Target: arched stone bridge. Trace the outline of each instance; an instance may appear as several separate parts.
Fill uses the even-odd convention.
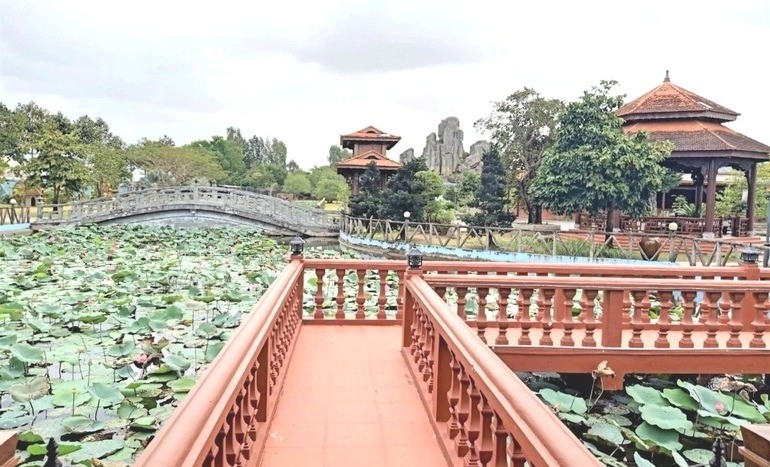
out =
[[[112,225],[127,224],[193,226],[207,227],[230,226],[248,226],[261,228],[266,234],[284,236],[299,234],[305,236],[334,237],[339,234],[339,225],[328,213],[277,198],[239,189],[215,187],[172,187],[149,189],[120,194],[110,198],[103,198],[55,206],[38,206],[36,219],[31,224],[32,229],[40,230],[58,227],[92,224]]]

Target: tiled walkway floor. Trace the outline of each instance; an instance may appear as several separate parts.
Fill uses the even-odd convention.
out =
[[[421,467],[446,466],[427,415],[400,351],[400,326],[302,326],[286,378],[283,394],[279,401],[261,465],[265,467],[301,466],[356,467]]]

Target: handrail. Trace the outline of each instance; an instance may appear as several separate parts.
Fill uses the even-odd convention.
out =
[[[198,466],[210,463],[212,459],[223,459],[227,456],[240,457],[242,453],[255,455],[255,424],[268,420],[265,402],[271,392],[267,375],[274,371],[268,345],[278,323],[287,328],[288,336],[276,335],[277,340],[292,339],[292,320],[299,321],[302,270],[302,259],[294,259],[274,281],[182,402],[138,459],[135,465],[151,467],[162,466]],[[242,417],[247,425],[239,441],[235,433],[230,432],[235,424],[230,417]],[[287,304],[293,304],[299,309],[287,309]],[[284,356],[277,356],[282,362]],[[281,316],[288,312],[290,316]]]
[[[25,224],[30,222],[30,207],[26,206],[4,206],[0,208],[0,225],[21,224]]]
[[[535,466],[555,466],[578,465],[582,466],[601,465],[597,460],[558,418],[526,386],[475,334],[460,318],[450,312],[448,306],[419,275],[409,275],[407,279],[407,289],[415,304],[431,320],[431,330],[443,339],[452,355],[458,362],[469,378],[470,384],[475,386],[497,419],[520,447],[521,454]],[[478,439],[491,436],[486,426],[472,427],[473,421],[466,419],[467,431],[478,430],[474,439],[467,441],[479,456],[484,449],[502,449],[506,443],[494,443],[489,439]],[[433,368],[432,372],[435,380],[439,371],[452,371],[447,368]],[[442,356],[432,355],[435,367]],[[471,404],[470,411],[481,410]],[[496,457],[508,454],[497,452]],[[436,397],[445,397],[437,392]],[[508,465],[499,462],[494,465]],[[470,387],[468,395],[474,390]],[[427,347],[423,351],[431,352]],[[442,347],[433,345],[433,349]]]
[[[38,206],[36,222],[40,224],[57,224],[96,221],[104,220],[136,213],[151,212],[160,208],[178,206],[216,206],[225,212],[249,216],[263,217],[290,227],[300,224],[304,227],[326,230],[338,229],[339,223],[335,223],[324,211],[304,206],[277,198],[239,189],[215,187],[184,186],[186,187],[154,188],[119,194],[109,198],[102,198],[65,204]]]
[[[439,224],[426,222],[398,221],[383,219],[370,219],[345,216],[340,222],[340,232],[348,236],[371,240],[467,250],[491,250],[504,252],[576,257],[581,256],[593,259],[602,258],[671,261],[682,255],[693,267],[699,263],[705,266],[724,266],[729,259],[744,248],[751,246],[762,251],[770,249],[765,245],[713,238],[705,238],[683,235],[636,232],[615,232],[608,234],[604,232],[578,230],[562,231],[558,229],[539,230],[525,224],[508,227],[492,227],[457,224]]]

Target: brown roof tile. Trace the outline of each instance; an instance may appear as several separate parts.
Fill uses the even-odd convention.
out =
[[[359,141],[379,141],[387,143],[387,148],[390,149],[402,139],[398,136],[382,132],[382,131],[372,126],[369,126],[358,131],[340,136],[340,145],[352,149],[353,145],[351,143]]]
[[[685,121],[670,121],[652,121],[631,123],[624,126],[624,132],[647,131],[650,135],[651,140],[655,141],[670,140],[674,145],[674,151],[680,152],[699,151],[734,151],[759,153],[766,156],[770,153],[770,146],[764,144],[717,123],[713,122],[693,120]]]
[[[666,80],[659,86],[638,98],[624,105],[617,111],[617,115],[629,122],[654,119],[677,118],[702,118],[720,121],[732,121],[740,114],[712,101],[673,84],[669,81],[667,76]]]
[[[337,169],[344,168],[365,168],[369,163],[374,162],[379,169],[396,170],[403,166],[401,163],[392,160],[373,150],[370,150],[348,159],[337,164]]]

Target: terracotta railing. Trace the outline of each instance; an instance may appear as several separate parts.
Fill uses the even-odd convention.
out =
[[[344,216],[341,221],[340,230],[343,239],[347,238],[383,242],[390,245],[409,244],[435,247],[441,249],[478,250],[553,256],[584,257],[592,259],[605,258],[627,260],[652,260],[664,262],[685,261],[692,266],[724,266],[729,260],[736,260],[739,253],[749,245],[745,243],[724,240],[720,238],[708,239],[699,236],[636,232],[618,232],[608,235],[600,231],[573,230],[564,232],[559,230],[542,231],[532,230],[525,225],[513,227],[492,227],[410,222],[359,218]],[[754,244],[753,247],[764,251],[764,245]]]
[[[453,457],[464,460],[464,465],[522,465],[553,466],[578,465],[582,466],[601,465],[585,447],[555,415],[524,384],[510,369],[506,367],[459,317],[451,313],[448,307],[430,286],[418,275],[410,271],[406,284],[403,346],[413,362],[415,378],[431,408],[430,412],[442,435],[441,440]]]
[[[264,443],[267,426],[272,417],[295,339],[301,325],[302,261],[295,258],[276,279],[193,388],[136,462],[136,466],[192,466],[207,465],[220,467],[253,464]]]
[[[16,455],[16,450],[18,439],[17,432],[4,430],[0,432],[0,467],[14,467],[18,465],[20,461],[20,457]]]
[[[15,224],[25,224],[30,222],[30,208],[25,206],[13,207],[9,206],[7,207],[0,207],[0,225]]]

